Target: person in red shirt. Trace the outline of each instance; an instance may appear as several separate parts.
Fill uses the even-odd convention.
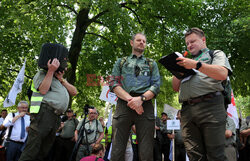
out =
[[[105,153],[104,147],[103,145],[98,143],[99,144],[95,144],[92,150],[92,152],[90,156],[84,157],[79,161],[105,161],[101,158],[103,158]]]

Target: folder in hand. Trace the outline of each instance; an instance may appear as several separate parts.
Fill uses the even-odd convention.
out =
[[[178,52],[174,52],[168,55],[164,56],[160,59],[157,61],[160,63],[175,76],[179,79],[182,79],[191,75],[195,75],[197,73],[192,69],[187,69],[177,64],[178,60],[175,60],[179,57],[184,57]]]

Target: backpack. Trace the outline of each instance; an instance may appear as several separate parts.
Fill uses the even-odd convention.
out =
[[[153,60],[148,58],[146,58],[146,64],[150,65],[149,66],[150,71],[150,75],[152,75],[153,67]],[[126,57],[128,56],[124,57],[121,59],[120,66],[120,74],[122,69],[122,68],[124,64],[127,60],[128,57]]]
[[[222,92],[224,97],[224,103],[226,110],[227,108],[229,103],[230,105],[231,103],[231,95],[232,89],[229,77],[228,75],[227,79],[222,82],[222,85],[224,89]],[[219,52],[221,51],[216,51],[216,52],[213,50],[209,50],[209,54],[211,58],[212,62],[211,60],[211,65],[214,57],[214,53],[215,54]]]

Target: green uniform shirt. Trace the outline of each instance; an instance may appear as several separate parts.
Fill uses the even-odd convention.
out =
[[[242,121],[242,125],[241,126],[240,131],[250,129],[250,123],[249,121],[248,126],[246,122],[247,121]],[[247,138],[247,142],[250,146],[250,136],[248,136]]]
[[[123,65],[121,70],[120,68],[122,58],[118,59],[114,65],[112,72],[112,76],[110,79],[110,86],[111,92],[116,86],[120,85],[126,92],[131,93],[143,93],[149,90],[153,92],[156,96],[159,93],[160,89],[160,77],[158,67],[155,61],[152,62],[152,72],[151,74],[150,67],[146,58],[142,55],[142,56],[137,58],[137,56],[132,54],[131,55],[127,57],[127,59]],[[140,70],[138,76],[135,75],[135,71],[136,67]]]
[[[231,144],[236,143],[236,127],[234,122],[232,118],[231,120],[231,118],[227,116],[226,129],[227,130],[233,131],[232,132],[232,136],[230,138],[226,138],[226,143],[225,144],[226,146]]]
[[[87,134],[88,142],[90,144],[94,143],[99,137],[100,133],[103,132],[103,128],[99,120],[94,120],[90,122],[88,119],[86,119],[85,128],[87,130],[89,129],[94,132],[91,132],[93,133]],[[78,125],[76,129],[79,131],[82,125],[83,121],[84,120],[81,120]],[[85,144],[87,143],[86,140],[85,132],[84,131],[83,136],[82,143]],[[96,125],[96,121],[97,121],[97,127]]]
[[[195,71],[197,71],[196,75],[190,76],[192,77],[185,78],[181,81],[179,98],[180,102],[187,101],[188,99],[193,98],[207,94],[213,92],[219,91],[223,91],[224,89],[221,83],[223,81],[213,79],[202,73],[197,70]],[[192,58],[195,60],[199,61],[203,63],[211,64],[211,60],[213,65],[217,65],[222,66],[226,68],[231,72],[232,72],[232,70],[229,63],[227,58],[224,52],[220,51],[214,51],[214,56],[213,61],[209,54],[209,51],[206,47],[199,56]]]
[[[69,119],[71,120],[66,120],[64,123],[64,127],[62,128],[62,132],[60,134],[61,137],[64,138],[72,138],[74,135],[75,130],[79,122],[77,119]]]
[[[47,104],[55,109],[65,112],[68,107],[69,99],[69,95],[67,89],[61,84],[59,80],[54,77],[53,76],[51,86],[48,92],[44,95],[43,96],[42,94],[43,98],[42,102]],[[46,73],[45,71],[41,70],[37,72],[33,79],[33,82],[36,89],[38,90],[39,87],[45,77]]]

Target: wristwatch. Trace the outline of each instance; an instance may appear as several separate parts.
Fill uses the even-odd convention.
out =
[[[63,77],[60,81],[61,85],[62,84],[66,81],[65,80]]]
[[[143,102],[146,101],[146,97],[143,95],[139,96],[141,97],[141,99]]]
[[[196,66],[196,70],[200,70],[198,69],[202,67],[202,63],[201,62],[197,62]]]

